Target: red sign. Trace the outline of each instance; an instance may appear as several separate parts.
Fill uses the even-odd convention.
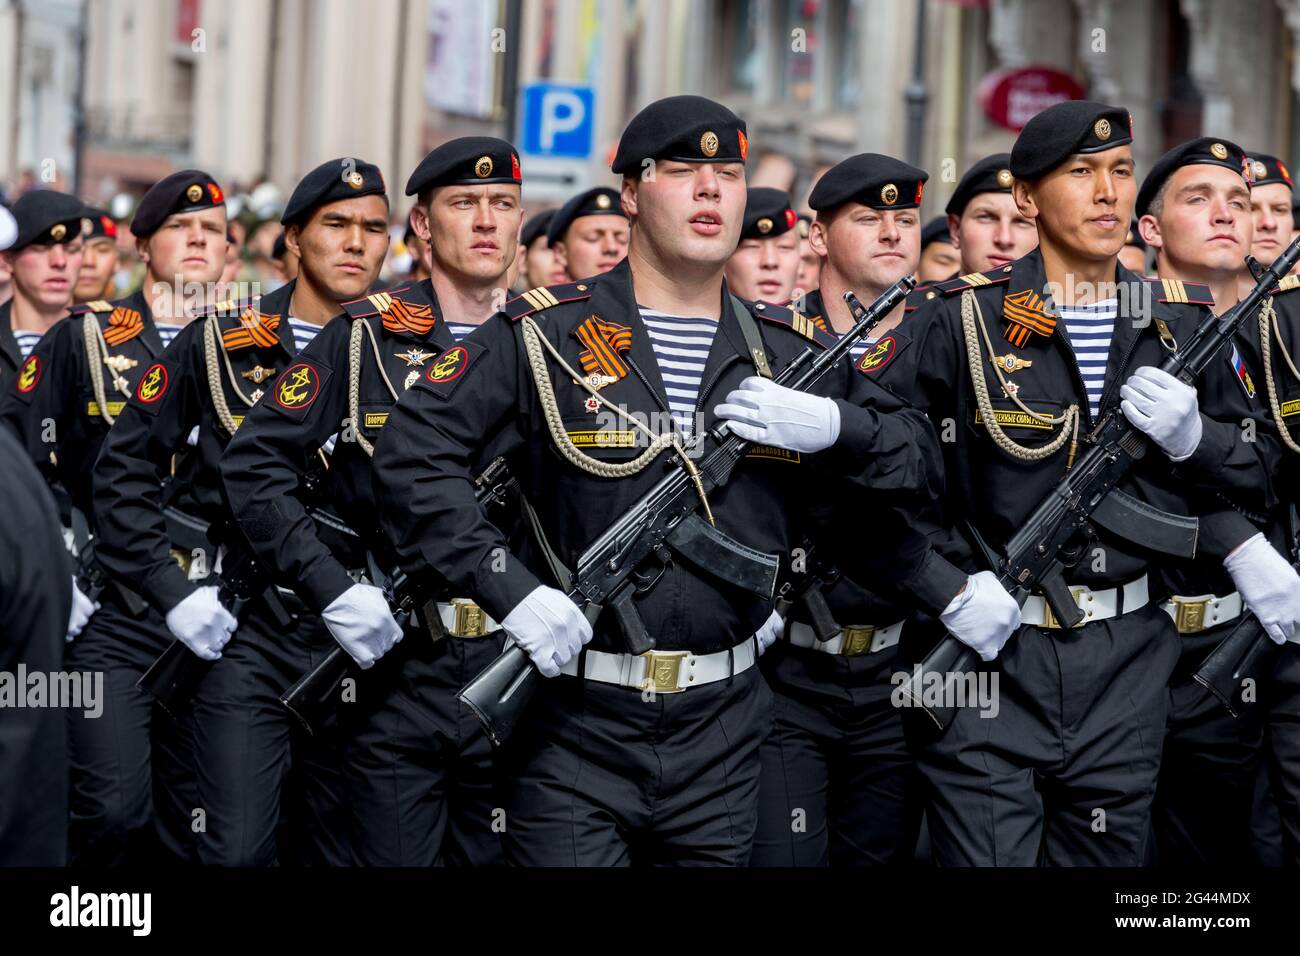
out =
[[[995,123],[1018,133],[1031,118],[1044,109],[1059,102],[1086,98],[1085,90],[1071,75],[1049,67],[1027,67],[997,71],[987,75],[981,82],[978,90],[979,100],[987,117]]]

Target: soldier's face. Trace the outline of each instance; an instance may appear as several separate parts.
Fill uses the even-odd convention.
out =
[[[810,292],[818,288],[821,259],[813,249],[807,237],[800,239],[800,263],[796,278],[796,291],[800,290],[804,293]]]
[[[937,281],[950,277],[960,269],[960,257],[952,243],[939,240],[932,242],[923,248],[916,274],[918,282]]]
[[[140,251],[154,280],[166,283],[216,283],[224,271],[227,243],[225,206],[169,216],[155,233],[141,243]]]
[[[1038,244],[1038,235],[1033,222],[1021,214],[1011,193],[979,193],[970,200],[958,221],[956,231],[956,244],[961,256],[961,268],[964,273],[989,271],[1006,265],[1025,255]]]
[[[1125,243],[1137,192],[1131,148],[1124,144],[1099,153],[1076,154],[1032,184],[1017,180],[1013,187],[1016,203],[1022,215],[1036,222],[1040,241],[1079,258],[1093,261],[1115,258]]]
[[[633,242],[646,244],[658,261],[694,270],[721,268],[737,248],[747,200],[744,165],[740,163],[686,163],[663,160],[655,163],[653,179],[623,179],[623,205],[635,224]]]
[[[389,246],[388,205],[383,195],[368,195],[325,204],[315,209],[301,226],[290,226],[286,231],[285,248],[299,258],[299,274],[334,301],[343,302],[365,295],[377,278]]]
[[[18,252],[4,254],[11,265],[16,293],[44,311],[64,308],[71,304],[80,269],[83,252],[83,241],[78,238],[69,242],[44,245],[29,245]]]
[[[776,304],[783,304],[791,300],[800,264],[798,232],[791,230],[778,237],[762,239],[744,239],[728,262],[724,272],[730,291],[743,298],[756,301],[761,300]]]
[[[1158,251],[1158,261],[1174,268],[1231,274],[1241,270],[1252,242],[1251,194],[1240,173],[1218,166],[1198,164],[1183,167],[1175,171],[1165,183],[1159,216],[1144,215],[1138,224],[1143,238]]]
[[[603,214],[579,217],[571,223],[562,240],[558,240],[553,247],[554,255],[570,279],[577,280],[610,271],[626,254],[630,233],[630,224],[621,216]]]
[[[1291,205],[1292,191],[1283,183],[1271,183],[1251,189],[1250,203],[1253,220],[1253,241],[1252,254],[1265,266],[1269,265],[1282,251],[1289,239],[1292,223]]]
[[[107,237],[99,237],[85,241],[81,265],[75,288],[74,301],[80,302],[89,301],[103,297],[108,284],[117,266],[118,258],[115,240]]]
[[[553,250],[548,245],[544,236],[533,241],[527,252],[525,269],[528,288],[564,283],[569,280],[565,267],[558,262]]]
[[[436,188],[432,191],[428,205],[413,210],[411,222],[418,236],[430,244],[432,272],[449,274],[477,284],[501,284],[516,254],[523,213],[519,186],[512,184],[487,184],[483,185],[455,185]]]
[[[817,251],[827,257],[828,262],[844,280],[857,289],[882,290],[917,269],[920,256],[920,221],[917,209],[879,210],[860,203],[848,203],[835,211],[829,222],[819,217],[810,233],[810,240]]]

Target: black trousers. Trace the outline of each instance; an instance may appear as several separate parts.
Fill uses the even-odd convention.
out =
[[[83,709],[69,711],[70,796],[69,861],[71,865],[116,866],[160,860],[194,862],[195,850],[192,822],[199,804],[194,776],[192,722],[184,716],[174,720],[135,684],[173,639],[161,615],[150,607],[137,616],[128,609],[116,587],[111,584],[100,596],[101,605],[79,636],[66,648],[65,670],[103,674],[102,714],[88,717]]]
[[[760,744],[771,728],[772,695],[756,666],[730,678],[677,693],[649,696],[640,691],[563,675],[547,681],[500,756],[509,762],[506,837],[508,862],[521,866],[744,865],[748,862],[756,824]]]
[[[345,865],[351,861],[337,721],[331,721],[313,737],[303,730],[279,702],[279,695],[336,645],[320,620],[293,597],[281,594],[282,602],[295,619],[287,627],[276,624],[260,599],[250,604],[221,656],[198,686],[193,708],[199,805],[204,811],[203,826],[196,838],[200,862],[226,866],[265,866],[275,864]]]
[[[1167,683],[1179,656],[1179,638],[1170,618],[1154,604],[1126,614],[1066,631],[1021,627],[994,662],[980,665],[979,672],[998,676],[996,716],[983,716],[977,707],[962,707],[944,734],[934,734],[923,714],[906,717],[927,785],[927,817],[936,863],[951,866],[1111,865],[1136,867],[1145,861],[1151,810],[1168,711]]]
[[[876,653],[867,687],[858,687],[854,702],[832,699],[774,683],[774,728],[761,747],[762,764],[757,829],[751,863],[755,866],[855,866],[911,863],[921,822],[920,778],[906,744],[901,713],[891,702],[892,674],[903,668],[892,650]],[[784,655],[822,655],[817,651],[778,641],[763,655],[764,671],[779,666]]]
[[[1289,867],[1300,867],[1300,645],[1289,642],[1282,646],[1274,669],[1265,689],[1267,703],[1265,757],[1269,790],[1280,822],[1281,844],[1280,857],[1274,861]]]
[[[339,716],[344,748],[344,772],[352,821],[352,843],[357,864],[386,866],[491,865],[503,863],[504,796],[495,775],[492,747],[473,713],[454,698],[457,692],[500,654],[504,641],[502,631],[476,638],[444,638],[435,642],[422,626],[409,628],[402,642],[368,671],[358,676],[355,699],[340,701]]]
[[[1215,696],[1191,678],[1206,656],[1237,624],[1233,621],[1197,634],[1181,636],[1181,655],[1170,685],[1168,722],[1152,818],[1156,864],[1164,866],[1207,864],[1250,865],[1256,861],[1251,834],[1263,739],[1263,706],[1260,702],[1240,706],[1234,718]],[[1257,689],[1257,700],[1263,696],[1263,687]]]

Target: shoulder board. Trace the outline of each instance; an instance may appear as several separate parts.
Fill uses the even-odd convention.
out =
[[[1295,290],[1300,287],[1300,275],[1288,274],[1281,279],[1276,287],[1272,290],[1272,294],[1278,294]]]
[[[955,278],[933,284],[926,292],[935,291],[944,296],[972,288],[1009,282],[1011,275],[1007,268],[1003,268],[982,273],[978,272],[966,274]]]
[[[770,323],[790,329],[805,339],[815,343],[823,348],[828,348],[837,341],[838,336],[828,332],[810,317],[797,310],[764,302],[753,303],[751,314]]]
[[[416,301],[420,304],[427,304],[418,297],[406,295],[413,286],[407,285],[376,292],[342,304],[344,311],[354,318],[358,318],[382,314],[389,311],[394,300],[405,301]]]
[[[229,299],[207,306],[196,313],[196,318],[205,318],[212,315],[220,317],[228,317],[237,318],[243,313],[244,309],[249,307],[249,302],[242,300],[237,301]]]
[[[591,286],[586,283],[569,283],[531,289],[505,303],[503,310],[511,321],[517,321],[525,316],[544,310],[563,303],[588,299],[591,294]]]
[[[1155,300],[1163,303],[1176,304],[1191,304],[1213,306],[1214,302],[1212,294],[1208,286],[1176,279],[1164,279],[1143,277],[1143,281],[1152,284]]]
[[[106,300],[95,300],[74,305],[69,308],[69,315],[83,315],[89,313],[102,313],[111,312],[114,307],[113,303]]]
[[[939,296],[939,292],[935,288],[935,283],[927,282],[914,288],[905,299],[904,313],[909,313],[913,311],[925,302],[933,299]]]

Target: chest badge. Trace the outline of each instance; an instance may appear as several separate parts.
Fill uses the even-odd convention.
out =
[[[139,362],[124,355],[117,354],[105,357],[104,364],[119,375],[137,366]]]
[[[262,389],[259,388],[254,390],[251,394],[251,400],[255,403],[260,400],[264,393]]]
[[[400,352],[396,353],[397,357],[402,358],[406,363],[408,367],[421,367],[434,353],[412,347],[404,352]]]
[[[241,376],[257,385],[259,385],[268,380],[276,374],[276,369],[272,368],[266,368],[259,365],[245,371],[241,372]]]
[[[404,381],[404,390],[409,389],[414,382],[419,379],[421,372],[417,369],[408,373]]]
[[[593,414],[597,413],[601,407],[601,403],[595,396],[587,398],[584,403],[584,407],[588,413]]]
[[[1026,360],[1012,353],[1007,354],[995,357],[995,362],[998,368],[1007,373],[1013,373],[1025,368],[1031,367],[1033,363],[1032,360]]]

